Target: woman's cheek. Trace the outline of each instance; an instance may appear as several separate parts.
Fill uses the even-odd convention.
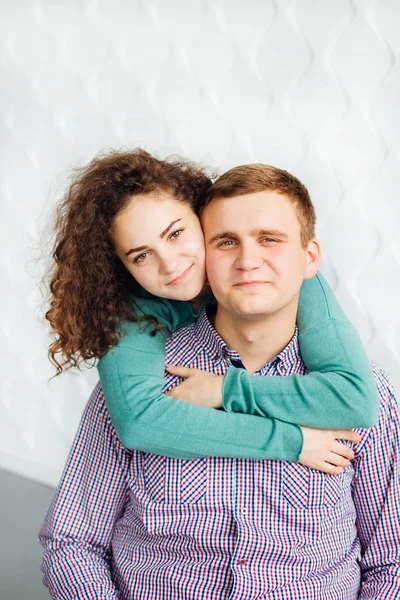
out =
[[[217,258],[213,253],[209,251],[206,258],[206,270],[208,283],[212,286],[218,286],[218,278],[217,276],[220,271]]]
[[[187,247],[188,252],[193,256],[197,258],[199,262],[205,262],[205,247],[203,234],[193,239]]]
[[[151,276],[151,270],[145,266],[133,266],[130,271],[132,275],[139,285],[148,291],[152,287],[154,286],[154,277]]]
[[[200,227],[195,238],[197,247],[205,254],[205,241],[202,229]]]

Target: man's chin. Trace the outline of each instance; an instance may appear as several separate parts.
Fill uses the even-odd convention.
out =
[[[265,303],[255,302],[244,302],[246,303],[241,303],[235,307],[234,306],[234,311],[238,316],[251,318],[252,317],[267,317],[275,312],[274,308],[270,305],[266,305]]]

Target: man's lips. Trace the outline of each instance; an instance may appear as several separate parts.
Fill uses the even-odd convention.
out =
[[[175,285],[179,284],[185,280],[191,270],[193,266],[193,264],[192,264],[184,271],[177,277],[168,283],[167,285]]]
[[[241,281],[234,284],[232,285],[235,287],[250,287],[254,286],[265,285],[270,283],[269,281],[261,280],[253,280],[251,281]]]

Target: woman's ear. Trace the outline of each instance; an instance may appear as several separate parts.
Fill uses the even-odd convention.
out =
[[[304,279],[310,279],[315,276],[315,275],[319,269],[321,261],[321,249],[319,241],[316,238],[308,242],[307,251],[307,259],[306,270]]]

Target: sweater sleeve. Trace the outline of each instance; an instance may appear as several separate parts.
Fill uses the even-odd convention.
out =
[[[320,273],[313,278],[305,281],[301,289],[297,319],[301,355],[308,370],[308,375],[294,375],[286,377],[262,377],[252,376],[243,369],[230,368],[225,378],[223,390],[223,404],[225,410],[275,418],[312,427],[337,429],[344,428],[370,428],[376,423],[379,413],[379,397],[366,354],[358,334],[345,315],[328,284]]]
[[[123,445],[129,448],[182,459],[191,459],[209,456],[219,456],[261,459],[276,459],[297,461],[301,452],[303,440],[301,431],[298,426],[273,418],[261,418],[249,415],[229,413],[178,401],[162,393],[165,369],[165,345],[166,331],[161,331],[152,337],[153,324],[123,323],[124,335],[121,342],[100,359],[98,368],[106,402],[112,422]],[[176,312],[173,304],[145,299],[140,307],[135,306],[137,312],[156,316],[162,326],[173,330],[193,319],[188,308],[183,306]]]

